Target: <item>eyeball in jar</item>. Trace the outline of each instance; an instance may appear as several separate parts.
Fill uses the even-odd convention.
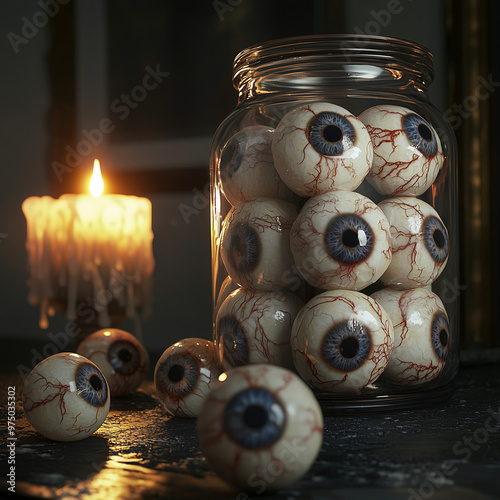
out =
[[[450,247],[448,232],[437,211],[427,203],[414,197],[398,197],[384,200],[378,206],[385,213],[390,225],[392,259],[387,269],[381,277],[381,281],[386,285],[403,289],[420,287],[430,285],[439,277],[447,263]]]
[[[433,127],[422,117],[408,108],[392,105],[378,105],[364,111],[358,118],[366,125],[374,148],[373,164],[367,178],[380,194],[392,196],[418,196],[422,194],[429,188],[436,178],[443,164],[443,156],[441,143],[439,137]]]
[[[305,203],[291,230],[290,237],[290,244],[296,267],[309,284],[320,289],[341,289],[360,290],[375,282],[386,270],[392,259],[389,224],[382,210],[368,198],[356,192],[335,191],[311,198]]]
[[[221,249],[222,259],[230,277],[242,286],[256,290],[276,290],[287,286],[293,266],[293,259],[290,249],[290,229],[297,215],[297,210],[291,203],[277,199],[263,198],[257,200],[241,203],[231,209],[224,221],[221,237]]]
[[[388,315],[376,300],[360,292],[344,290],[322,292],[307,303],[296,317],[292,332],[291,341],[294,361],[297,371],[306,382],[318,390],[335,393],[355,393],[377,380],[386,368],[392,352],[394,335],[392,323]]]
[[[228,140],[222,151],[219,164],[219,176],[221,180],[223,192],[227,199],[233,206],[243,202],[265,197],[286,199],[290,197],[291,193],[278,174],[274,166],[271,145],[274,134],[274,128],[259,125],[247,127],[238,132]]]
[[[337,105],[326,102],[317,102],[298,107],[285,115],[277,126],[272,143],[273,158],[276,169],[287,186],[298,195],[307,197],[319,195],[334,190],[353,190],[357,188],[368,173],[372,162],[373,148],[369,135],[363,123],[347,110]]]
[[[435,379],[443,369],[451,346],[451,335],[447,312],[440,298],[431,291],[424,288],[416,288],[408,290],[397,290],[389,288],[385,288],[370,295],[373,299],[380,303],[391,319],[394,329],[394,346],[392,354],[384,374],[386,378],[399,385],[419,385]]]

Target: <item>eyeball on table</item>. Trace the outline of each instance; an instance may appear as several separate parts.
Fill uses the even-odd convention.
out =
[[[284,199],[290,196],[291,192],[281,179],[274,166],[271,145],[274,133],[274,128],[259,125],[247,127],[237,133],[227,141],[222,150],[218,167],[219,175],[222,185],[222,189],[227,199],[233,206],[246,201],[250,201],[261,197],[278,198]]]
[[[389,221],[391,237],[392,260],[385,273],[381,276],[381,280],[384,284],[397,288],[412,288],[429,285],[434,282],[441,273],[446,265],[449,253],[449,238],[447,230],[435,209],[425,202],[413,197],[399,197],[384,200],[378,205]]]
[[[247,364],[268,363],[294,369],[290,341],[291,330],[295,317],[303,305],[303,301],[291,293],[282,291],[254,291],[247,289],[240,289],[229,296],[222,305],[216,317],[216,342],[218,346],[219,357],[223,366],[227,370],[233,367]]]
[[[286,369],[271,365],[248,365],[231,369],[224,380],[216,385],[204,402],[197,424],[200,447],[208,462],[217,474],[238,489],[260,493],[278,489],[290,485],[306,473],[314,461],[321,447],[323,432],[323,421],[321,409],[313,393],[298,376]]]
[[[397,290],[389,288],[384,288],[371,295],[384,309],[391,319],[394,327],[394,346],[391,358],[384,374],[388,379],[397,384],[404,385],[417,385],[431,380],[438,376],[443,369],[451,342],[450,330],[447,313],[441,300],[436,294],[424,288],[417,288],[409,290]]]
[[[345,191],[336,191],[311,198],[305,203],[290,232],[290,244],[296,267],[303,277],[313,286],[322,289],[341,289],[360,290],[375,282],[386,270],[391,260],[391,256],[389,224],[382,210],[368,198],[358,193]]]
[[[112,328],[99,330],[90,335],[80,343],[77,349],[77,353],[89,359],[99,367],[108,382],[111,397],[121,397],[132,393],[138,388],[146,376],[149,360],[148,353],[141,343],[131,334],[123,330]]]
[[[275,168],[287,186],[298,195],[310,197],[334,190],[354,190],[359,186],[368,173],[372,162],[373,148],[369,135],[363,123],[346,109],[327,102],[317,102],[297,108],[289,112],[282,118],[275,131],[272,146]]]
[[[108,414],[110,406],[109,388],[105,378],[97,366],[84,357],[74,353],[58,353],[43,360],[34,367],[25,379],[22,396],[25,414],[31,425],[41,434],[50,439],[60,441],[74,441],[81,440],[91,435],[102,425]]]
[[[387,366],[393,347],[393,328],[390,318],[381,306],[373,299],[359,292],[338,290],[324,292],[311,299],[298,314],[294,322],[291,339],[294,361],[297,371],[306,382],[318,390],[335,393],[347,393],[359,391],[377,379]]]
[[[296,209],[292,204],[282,200],[265,198],[239,204],[231,209],[224,221],[221,236],[221,253],[224,264],[231,278],[244,287],[259,290],[270,290],[283,288],[289,284],[290,278],[293,274],[293,258],[290,250],[289,235],[291,226],[297,215]]]
[[[432,125],[410,109],[393,105],[379,105],[366,110],[358,117],[366,126],[372,141],[374,150],[373,163],[367,179],[380,194],[392,196],[404,195],[409,196],[418,196],[425,192],[435,180],[443,164],[443,156],[440,140]]]
[[[154,381],[156,394],[169,413],[179,417],[197,417],[202,404],[212,385],[224,370],[219,362],[213,342],[199,338],[186,338],[167,348],[157,362],[154,374]]]

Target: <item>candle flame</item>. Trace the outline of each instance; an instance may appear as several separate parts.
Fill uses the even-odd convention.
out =
[[[100,196],[103,193],[104,187],[103,181],[101,173],[99,160],[95,159],[94,162],[93,173],[90,181],[89,188],[91,195],[96,198]]]

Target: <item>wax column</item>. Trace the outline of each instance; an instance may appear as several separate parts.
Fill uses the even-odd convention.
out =
[[[46,329],[48,325],[48,315],[54,314],[54,309],[62,309],[69,319],[80,324],[86,322],[101,327],[113,326],[126,316],[134,317],[140,307],[144,317],[149,314],[151,305],[151,290],[154,261],[152,249],[153,232],[151,228],[152,208],[150,200],[138,197],[112,194],[100,196],[65,194],[58,199],[47,197],[31,197],[25,200],[22,207],[27,221],[27,246],[30,274],[28,299],[31,304],[39,304],[41,308],[40,326]]]

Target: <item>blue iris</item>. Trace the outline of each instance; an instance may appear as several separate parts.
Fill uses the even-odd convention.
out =
[[[360,217],[354,214],[342,214],[333,218],[328,225],[325,234],[325,243],[328,254],[335,260],[344,264],[353,264],[363,261],[368,258],[372,250],[374,242],[374,235],[369,225]]]
[[[403,127],[409,141],[415,147],[425,156],[431,158],[435,156],[437,152],[437,142],[435,134],[429,123],[419,116],[415,114],[409,114],[404,116],[403,121]]]
[[[424,220],[423,227],[424,242],[426,247],[434,261],[438,263],[442,262],[447,258],[449,250],[449,242],[447,230],[439,219],[433,216],[429,216]]]
[[[247,137],[245,132],[240,132],[231,138],[225,145],[221,155],[220,164],[220,171],[227,174],[230,179],[234,175],[239,168],[243,159],[246,147]]]
[[[191,393],[197,386],[199,375],[199,364],[196,358],[188,355],[178,354],[172,354],[166,358],[158,368],[156,375],[156,383],[159,391],[168,395],[173,398],[178,398],[183,397]]]
[[[79,364],[76,371],[75,380],[79,396],[93,406],[100,407],[104,406],[108,398],[108,385],[103,375],[99,369],[91,363],[85,362]]]
[[[352,371],[361,366],[370,353],[372,344],[369,330],[362,324],[354,320],[349,321],[337,324],[326,334],[323,340],[322,351],[323,356],[327,363],[334,368],[343,372],[347,372]]]
[[[286,415],[283,406],[271,392],[263,388],[249,388],[239,393],[232,398],[227,405],[224,414],[224,427],[228,435],[237,443],[246,449],[258,449],[270,446],[278,440],[284,431],[286,420]]]
[[[260,248],[258,235],[252,227],[246,224],[238,224],[231,228],[230,238],[229,259],[232,266],[240,273],[248,273],[256,266],[259,260]]]
[[[447,355],[447,347],[450,339],[449,336],[449,324],[446,315],[442,311],[438,311],[435,315],[432,321],[431,330],[431,336],[432,344],[437,355],[440,359],[444,361]]]
[[[347,150],[351,148],[356,139],[356,135],[353,127],[349,121],[342,115],[332,112],[322,112],[313,117],[310,121],[308,127],[308,134],[309,142],[314,149],[320,154],[326,156],[338,156],[342,154]]]
[[[219,339],[219,344],[222,345],[223,354],[223,358],[229,362],[234,367],[248,364],[249,356],[247,339],[243,330],[239,322],[233,317],[228,316],[220,319],[217,326],[217,335]]]
[[[137,371],[140,365],[140,354],[134,345],[128,341],[116,341],[109,346],[108,353],[108,361],[116,372],[125,375],[130,375]]]

